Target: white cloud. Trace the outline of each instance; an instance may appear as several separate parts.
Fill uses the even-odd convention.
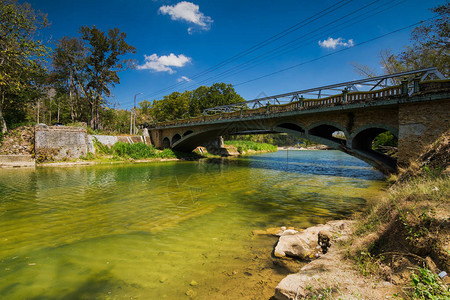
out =
[[[324,48],[328,48],[335,49],[337,46],[352,47],[354,46],[354,42],[353,39],[349,39],[346,43],[344,39],[340,37],[336,39],[334,39],[331,37],[328,38],[328,39],[321,41],[318,42],[320,46]]]
[[[199,11],[199,6],[193,3],[185,1],[183,1],[173,6],[167,5],[159,7],[159,12],[165,15],[170,15],[172,20],[182,20],[199,26],[199,29],[204,30],[209,30],[210,26],[213,21],[210,17],[205,15]],[[195,31],[196,27],[188,27],[188,33],[191,34]]]
[[[183,82],[184,81],[189,82],[193,81],[191,79],[185,76],[182,76],[176,80],[179,82]]]
[[[145,63],[142,65],[138,65],[137,68],[139,70],[153,70],[157,72],[168,72],[171,74],[177,72],[173,70],[172,67],[183,67],[192,60],[188,57],[182,54],[177,56],[172,53],[167,56],[158,56],[157,54],[153,54],[149,56],[144,55],[145,59]]]

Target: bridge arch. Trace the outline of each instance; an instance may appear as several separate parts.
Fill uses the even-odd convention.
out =
[[[182,136],[185,137],[193,133],[193,131],[191,130],[187,130],[189,131],[184,132]]]
[[[296,122],[288,122],[290,121],[286,122],[280,123],[274,126],[274,130],[277,131],[285,132],[285,133],[297,135],[299,134],[303,135],[306,133],[306,129],[305,126]]]
[[[310,138],[321,143],[329,146],[333,148],[339,149],[341,147],[346,145],[346,141],[349,140],[349,134],[347,130],[340,124],[335,122],[326,121],[317,122],[312,124],[308,127],[307,133]],[[343,132],[345,139],[341,139],[332,135],[336,132]]]
[[[171,145],[173,146],[173,144],[174,144],[181,139],[181,135],[177,133],[178,134],[176,134],[172,137],[172,141]]]
[[[358,128],[358,129],[353,132],[350,136],[351,143],[351,147],[355,149],[364,150],[371,149],[372,143],[375,138],[380,134],[387,131],[393,134],[398,139],[398,129],[390,126],[389,125],[373,123],[374,124],[367,124]]]
[[[191,152],[197,147],[206,143],[223,133],[223,129],[217,128],[208,128],[208,129],[197,131],[187,134],[183,134],[183,137],[172,143],[172,148],[179,151],[184,152]]]
[[[170,139],[168,137],[164,137],[162,141],[162,147],[163,149],[170,148],[171,144]]]

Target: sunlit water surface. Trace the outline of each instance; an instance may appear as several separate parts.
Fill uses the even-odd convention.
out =
[[[171,162],[62,168],[0,169],[0,299],[189,299],[261,299],[273,292],[273,288],[287,272],[281,270],[271,255],[276,238],[266,236],[253,236],[251,231],[285,225],[303,228],[330,220],[345,217],[364,208],[367,200],[379,195],[384,185],[382,175],[363,162],[337,151],[281,151],[274,153],[229,160],[209,160],[197,162]]]

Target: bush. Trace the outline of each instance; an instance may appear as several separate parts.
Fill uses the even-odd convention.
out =
[[[273,152],[277,151],[277,147],[273,145],[265,143],[259,143],[250,141],[236,140],[232,140],[223,142],[227,145],[231,145],[236,147],[238,152],[242,154],[243,153],[250,151],[248,150],[260,151],[264,151]]]
[[[158,153],[158,157],[161,158],[165,159],[170,158],[177,158],[177,156],[175,152],[171,149],[167,149],[169,148],[165,149]]]
[[[113,154],[121,157],[128,158],[137,159],[141,159],[157,157],[156,153],[156,149],[152,146],[147,145],[143,143],[128,144],[128,143],[119,142],[110,147]]]
[[[422,268],[417,269],[417,273],[413,271],[411,274],[412,285],[413,287],[412,297],[415,299],[433,299],[438,300],[450,299],[450,290],[443,285],[435,274],[430,271],[430,270]]]

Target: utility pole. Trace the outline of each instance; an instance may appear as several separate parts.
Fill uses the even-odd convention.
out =
[[[130,122],[130,135],[132,135],[133,121],[133,109],[131,109]]]
[[[132,129],[133,134],[136,134],[136,96],[144,93],[138,93],[134,95],[134,106],[132,112],[132,123],[133,125],[132,124],[133,131]]]

